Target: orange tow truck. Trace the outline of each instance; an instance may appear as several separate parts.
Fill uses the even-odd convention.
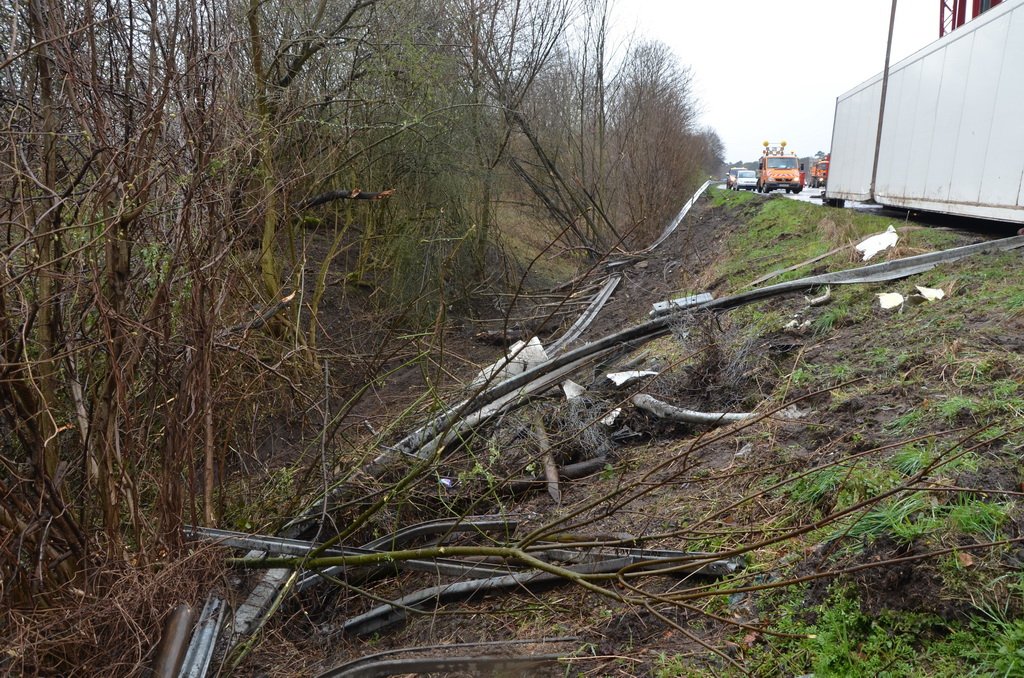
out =
[[[809,185],[812,188],[826,187],[827,183],[830,160],[830,153],[824,157],[824,158],[813,165],[811,171],[811,177]]]
[[[767,193],[777,189],[784,189],[790,193],[800,193],[803,187],[801,176],[803,168],[795,154],[786,152],[786,142],[782,141],[778,145],[774,146],[766,140],[763,144],[764,149],[759,162],[757,192]]]

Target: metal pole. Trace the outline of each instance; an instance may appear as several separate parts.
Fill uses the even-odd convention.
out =
[[[164,634],[158,646],[157,655],[152,667],[152,678],[176,678],[183,663],[187,648],[187,644],[192,630],[195,614],[191,606],[183,604],[176,608],[165,625]]]
[[[897,0],[892,0],[890,19],[886,52],[882,83],[878,121],[871,180],[869,191],[869,200],[874,200],[883,123],[887,89],[892,41],[897,2]]]

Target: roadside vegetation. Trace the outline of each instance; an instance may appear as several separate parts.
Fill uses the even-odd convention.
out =
[[[800,295],[772,298],[720,314],[683,314],[653,342],[610,352],[578,376],[585,395],[569,401],[546,394],[451,443],[448,453],[376,461],[501,351],[482,344],[553,335],[578,313],[607,257],[647,245],[722,159],[715,132],[698,128],[689,72],[660,44],[639,43],[608,55],[605,2],[469,0],[201,4],[111,2],[97,5],[34,0],[3,12],[0,110],[4,113],[0,253],[0,670],[13,674],[140,673],[150,664],[168,614],[180,602],[200,608],[211,590],[243,597],[242,569],[267,566],[184,538],[186,524],[274,534],[304,512],[314,528],[302,537],[362,546],[421,520],[493,513],[521,516],[515,534],[467,536],[450,551],[522,565],[569,544],[695,551],[743,568],[716,579],[642,569],[583,576],[556,562],[541,565],[573,584],[557,593],[472,601],[448,614],[420,610],[399,630],[345,635],[337,626],[385,601],[437,583],[437,576],[391,572],[394,559],[445,555],[437,544],[363,556],[388,572],[374,581],[333,579],[330,590],[288,597],[224,665],[227,672],[307,675],[330,660],[418,642],[571,636],[577,646],[558,671],[588,675],[1016,675],[1024,671],[1021,524],[1024,300],[1019,253],[980,255],[893,283],[837,287],[813,306]],[[634,291],[717,295],[857,264],[853,243],[890,225],[884,218],[712,188],[676,237],[677,251],[629,270],[641,283],[595,331],[611,333],[647,318],[648,302]],[[754,415],[724,428],[662,421],[630,406],[640,390],[681,407]],[[966,235],[899,223],[900,244],[879,256],[893,258],[963,244]],[[596,471],[539,497],[545,467],[596,462]],[[943,289],[944,299],[882,310],[877,293]],[[626,363],[658,374],[623,391],[609,387],[603,371]],[[698,271],[679,262],[696,251],[707,259]]]
[[[424,402],[435,402],[473,358],[461,350],[448,355],[450,331],[508,330],[508,317],[531,315],[530,287],[569,280],[615,247],[644,243],[720,161],[721,145],[713,131],[698,128],[689,73],[663,45],[634,42],[612,57],[606,52],[606,2],[551,0],[525,3],[490,0],[175,3],[116,0],[102,4],[35,0],[1,8],[0,221],[0,580],[1,672],[67,674],[86,666],[128,675],[148,663],[172,603],[202,604],[203,588],[163,579],[169,571],[199,582],[183,558],[209,566],[182,538],[182,525],[213,525],[274,532],[334,475],[356,466],[416,398],[408,395],[414,380]],[[401,398],[382,404],[373,396],[410,373]]]
[[[830,302],[813,308],[800,298],[781,298],[728,312],[719,340],[727,345],[753,336],[766,352],[784,345],[784,353],[758,367],[759,408],[778,409],[775,421],[736,435],[751,448],[730,460],[700,511],[724,521],[723,540],[736,548],[764,538],[776,543],[749,552],[746,575],[720,585],[701,608],[758,628],[740,627],[722,637],[730,659],[703,666],[665,654],[655,675],[702,675],[707,669],[727,675],[955,676],[1011,676],[1024,672],[1024,578],[1021,573],[1022,477],[1024,359],[1020,351],[1020,253],[978,255],[893,283],[833,287]],[[710,199],[715,208],[741,215],[741,223],[728,235],[717,274],[722,293],[735,292],[754,279],[834,251],[829,257],[780,273],[772,282],[853,266],[860,255],[849,246],[892,223],[884,218],[717,190]],[[962,233],[901,224],[899,245],[875,258],[893,258],[964,244]],[[913,292],[916,285],[944,290],[944,299],[882,311],[875,295],[890,291]]]

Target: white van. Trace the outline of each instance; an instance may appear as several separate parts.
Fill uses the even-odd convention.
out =
[[[737,172],[737,176],[734,185],[734,190],[755,190],[757,185],[757,175],[756,171],[743,169]]]

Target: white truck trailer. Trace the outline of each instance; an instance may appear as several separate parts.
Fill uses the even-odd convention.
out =
[[[825,196],[826,204],[842,205],[845,200],[866,201],[901,208],[1024,223],[1024,0],[1007,0],[890,68],[874,186],[872,182],[883,76],[879,75],[837,98],[832,140],[830,172]]]

